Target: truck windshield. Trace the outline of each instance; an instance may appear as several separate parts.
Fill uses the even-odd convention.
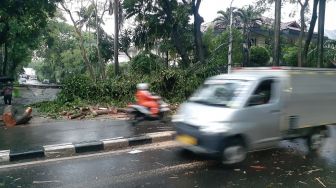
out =
[[[237,103],[241,102],[241,96],[244,91],[246,91],[248,85],[248,81],[244,80],[220,80],[222,81],[217,81],[211,82],[204,84],[201,88],[197,90],[194,94],[189,100],[189,101],[203,104],[220,106],[231,107],[232,107],[238,104]]]

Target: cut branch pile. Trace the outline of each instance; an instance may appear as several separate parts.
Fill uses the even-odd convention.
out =
[[[100,116],[101,115],[110,115],[113,117],[126,117],[126,109],[122,108],[110,107],[99,107],[95,106],[97,107],[74,107],[74,109],[69,111],[63,111],[60,115],[68,119],[81,119]]]

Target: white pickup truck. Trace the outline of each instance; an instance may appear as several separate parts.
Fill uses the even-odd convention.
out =
[[[283,67],[266,67],[264,68],[244,68],[235,70],[232,74],[225,74],[212,77],[206,80],[203,86],[195,92],[193,96],[181,105],[177,113],[173,118],[177,130],[176,140],[182,143],[184,147],[193,151],[218,155],[224,164],[232,164],[242,162],[246,157],[247,152],[275,147],[279,141],[286,139],[305,138],[310,149],[317,150],[322,146],[323,142],[328,135],[328,125],[336,124],[336,69],[297,68]]]

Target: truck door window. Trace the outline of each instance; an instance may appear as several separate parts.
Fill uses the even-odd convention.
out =
[[[273,88],[274,80],[270,79],[269,80],[265,80],[261,82],[254,92],[250,99],[249,98],[248,106],[252,106],[261,105],[269,103],[271,98],[272,98],[272,92]]]

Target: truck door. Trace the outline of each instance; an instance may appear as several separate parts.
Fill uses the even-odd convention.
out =
[[[279,127],[280,121],[280,94],[280,85],[279,81],[275,78],[269,78],[261,81],[257,86],[251,96],[247,102],[245,109],[245,121],[248,123],[250,131],[249,132],[249,136],[253,145],[253,148],[257,149],[261,149],[274,146],[280,139],[280,131]]]

